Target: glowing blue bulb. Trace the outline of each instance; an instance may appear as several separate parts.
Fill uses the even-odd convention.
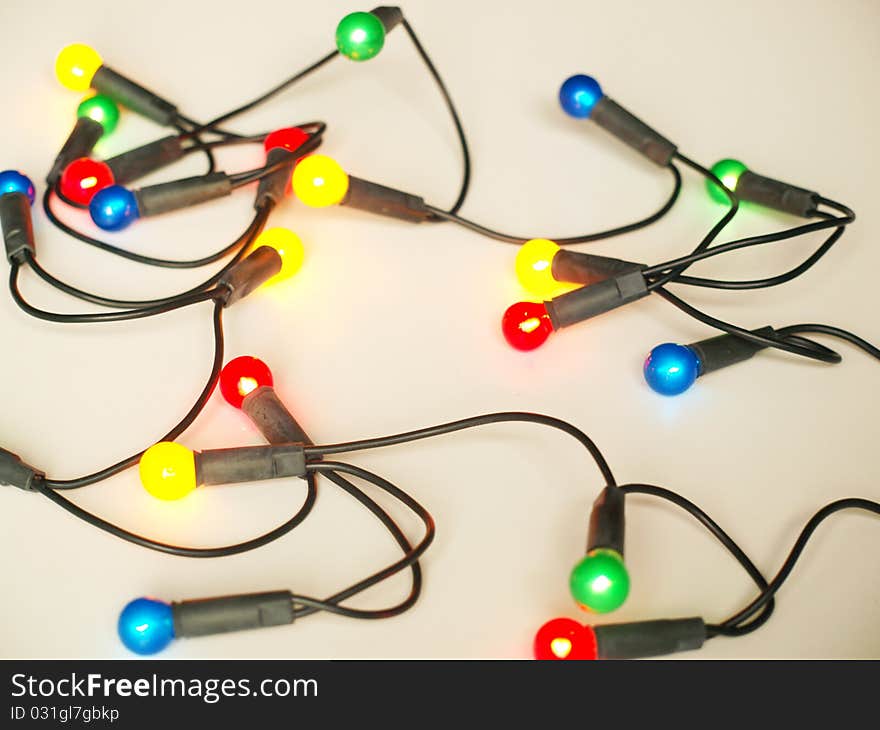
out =
[[[120,185],[112,185],[97,192],[92,199],[89,205],[90,216],[97,226],[106,231],[118,231],[124,229],[140,216],[136,198],[133,192]]]
[[[128,649],[137,654],[146,655],[154,654],[164,649],[175,638],[171,604],[148,598],[138,598],[128,603],[119,616],[118,633],[121,640]]]
[[[679,395],[689,388],[700,374],[701,366],[699,358],[693,349],[687,346],[670,343],[665,343],[654,347],[644,364],[644,376],[649,386],[655,391],[663,395]]]
[[[577,118],[586,118],[590,116],[596,103],[604,96],[602,89],[596,80],[580,73],[569,78],[562,84],[559,93],[559,101],[564,111],[571,116]]]
[[[11,193],[21,193],[27,196],[32,206],[35,199],[35,189],[33,183],[28,177],[17,171],[13,170],[0,171],[0,195]]]

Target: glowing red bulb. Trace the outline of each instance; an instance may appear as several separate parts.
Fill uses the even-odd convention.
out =
[[[309,135],[300,128],[296,127],[277,129],[266,136],[264,143],[264,148],[267,153],[274,148],[282,148],[287,150],[293,152],[304,144],[309,139]]]
[[[64,170],[60,179],[60,192],[67,199],[74,203],[81,205],[88,205],[97,192],[114,184],[114,176],[109,166],[103,162],[86,157],[82,157],[71,162]]]
[[[519,302],[509,307],[504,314],[502,321],[502,328],[505,338],[514,348],[525,351],[534,349],[542,345],[553,331],[553,327],[546,309],[543,303],[525,302]]]
[[[540,660],[594,660],[598,658],[598,651],[595,633],[590,626],[585,626],[571,619],[563,618],[557,618],[549,621],[540,628],[536,634],[534,642],[534,658]]]
[[[221,373],[219,382],[221,393],[226,401],[235,407],[240,409],[246,396],[261,386],[273,386],[273,380],[272,373],[266,364],[259,359],[249,356],[242,356],[232,360],[226,364]]]

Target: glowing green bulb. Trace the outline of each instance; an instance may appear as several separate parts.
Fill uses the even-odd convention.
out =
[[[110,98],[100,94],[96,94],[83,100],[80,104],[77,110],[77,117],[87,117],[101,124],[104,130],[104,135],[108,135],[116,128],[119,118],[119,109],[115,102]]]
[[[605,613],[615,610],[623,604],[629,592],[629,577],[622,558],[616,551],[603,548],[598,548],[591,551],[572,570],[570,578],[570,591],[576,602],[584,608],[597,613]]]
[[[339,22],[336,32],[336,44],[340,53],[355,61],[364,61],[374,57],[383,49],[385,38],[385,28],[381,20],[370,12],[355,12],[346,16]]]
[[[741,161],[733,159],[724,159],[719,161],[711,168],[711,172],[720,179],[726,188],[735,192],[740,175],[748,169]],[[722,189],[712,181],[708,179],[706,181],[707,189],[711,197],[717,202],[725,204],[730,204],[729,199]]]

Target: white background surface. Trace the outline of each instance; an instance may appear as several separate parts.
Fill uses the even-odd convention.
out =
[[[310,210],[290,199],[269,221],[298,231],[307,245],[307,264],[291,284],[250,298],[226,313],[227,355],[256,354],[272,367],[279,391],[318,443],[378,435],[494,410],[535,410],[571,420],[595,438],[620,480],[663,484],[698,502],[737,539],[768,575],[775,572],[805,521],[824,503],[845,495],[879,498],[877,452],[878,363],[843,345],[844,363],[832,368],[772,353],[703,379],[683,397],[665,400],[648,389],[639,373],[644,355],[656,342],[697,340],[713,334],[655,297],[565,331],[531,354],[516,353],[502,339],[498,320],[507,305],[523,297],[512,273],[515,249],[451,226],[416,227],[347,209]],[[566,118],[555,101],[559,83],[575,71],[596,75],[606,92],[706,164],[733,155],[757,170],[847,202],[861,217],[812,272],[782,289],[747,294],[683,290],[694,304],[749,327],[819,321],[879,339],[874,271],[880,262],[876,192],[880,4],[865,2],[435,2],[409,1],[403,8],[449,85],[472,144],[475,175],[464,215],[519,235],[572,235],[633,221],[656,208],[669,192],[670,177],[594,126]],[[291,627],[174,643],[166,657],[527,657],[536,627],[553,616],[580,616],[567,591],[567,573],[583,551],[589,505],[602,485],[595,466],[573,440],[539,427],[511,424],[352,458],[407,488],[435,514],[439,536],[424,560],[426,586],[418,606],[398,619],[367,623],[320,614]],[[293,534],[259,551],[221,560],[195,561],[151,553],[89,528],[37,495],[0,489],[0,656],[128,656],[114,633],[119,609],[144,593],[174,600],[287,587],[313,596],[327,596],[397,558],[396,547],[371,516],[332,485],[324,485],[312,516]],[[331,49],[336,22],[354,3],[255,3],[18,2],[0,7],[4,104],[0,167],[24,170],[39,184],[72,125],[79,96],[56,85],[52,69],[56,50],[72,40],[93,44],[108,64],[175,101],[189,115],[206,119],[261,92]],[[209,304],[137,323],[63,327],[27,318],[4,293],[0,298],[0,443],[58,479],[90,473],[151,444],[185,413],[207,376],[212,350]],[[460,152],[439,97],[402,30],[396,30],[376,60],[358,65],[342,59],[236,124],[251,132],[321,117],[330,124],[324,148],[354,174],[415,192],[441,207],[453,201],[460,171]],[[877,519],[845,513],[822,526],[781,594],[775,618],[751,637],[710,641],[699,657],[877,657],[880,653]],[[697,615],[721,621],[755,593],[745,574],[691,518],[655,499],[636,497],[628,501],[627,560],[633,583],[629,601],[606,622]],[[279,523],[297,507],[305,490],[299,482],[201,490],[178,503],[149,498],[132,471],[72,495],[81,506],[158,539],[202,546],[241,540]],[[83,288],[125,297],[165,296],[204,278],[204,272],[172,272],[133,265],[85,246],[54,230],[35,207],[40,262],[55,274]],[[135,250],[188,259],[218,249],[245,226],[254,196],[244,191],[228,200],[138,223],[117,238]],[[667,218],[647,230],[592,246],[588,250],[654,263],[690,250],[722,211],[706,199],[702,181],[687,172],[681,201]],[[217,393],[183,442],[194,449],[256,444],[260,437]],[[693,270],[732,278],[786,270],[818,241],[800,241],[709,263]],[[108,156],[166,133],[129,112],[98,152]],[[792,224],[790,219],[751,209],[726,231],[723,240]],[[22,287],[33,303],[63,311],[86,310],[25,273]],[[398,577],[358,599],[356,605],[380,607],[405,596],[408,578]],[[263,153],[256,147],[222,154],[228,171],[259,166]],[[150,181],[197,174],[204,162],[194,157]],[[415,539],[417,521],[401,516]]]

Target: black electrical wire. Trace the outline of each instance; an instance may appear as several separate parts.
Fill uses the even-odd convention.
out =
[[[174,545],[154,540],[119,527],[85,510],[58,492],[44,481],[38,481],[35,489],[69,513],[88,524],[116,537],[136,545],[160,552],[183,557],[198,558],[209,558],[224,557],[250,551],[266,545],[278,539],[291,531],[307,517],[314,505],[316,497],[316,491],[314,480],[309,480],[306,498],[299,510],[287,521],[259,537],[238,543],[220,547],[198,548]]]
[[[680,283],[722,289],[742,289],[763,288],[784,283],[804,273],[822,257],[841,236],[847,226],[855,220],[855,214],[848,206],[821,196],[817,202],[841,213],[841,218],[821,211],[814,214],[822,220],[773,233],[753,236],[712,246],[713,242],[738,212],[739,204],[737,197],[710,170],[677,151],[675,157],[723,190],[731,205],[690,254],[652,266],[641,268],[648,291],[659,295],[685,313],[704,324],[760,345],[831,364],[839,363],[842,358],[837,352],[800,334],[796,329],[784,328],[771,334],[757,333],[708,315],[669,291],[666,285]],[[829,228],[835,229],[818,249],[793,269],[777,276],[747,281],[730,281],[683,276],[683,272],[694,263],[719,255],[754,246],[784,241]],[[826,328],[820,333],[829,334],[844,333],[844,337],[874,356],[873,345],[851,333],[828,326],[815,325]],[[567,239],[560,239],[557,243],[564,244]],[[521,243],[522,239],[513,239],[512,242]]]
[[[245,113],[260,105],[320,68],[339,55],[338,51],[334,50],[303,70],[297,73],[258,97],[234,109],[219,116],[204,124],[200,124],[188,119],[184,120],[193,126],[192,134],[197,134],[206,131],[216,131],[219,124]]]
[[[217,288],[178,297],[161,305],[137,308],[123,311],[69,314],[46,311],[33,306],[24,299],[19,289],[17,281],[20,269],[18,262],[11,262],[9,288],[14,302],[27,314],[39,319],[55,323],[69,323],[78,324],[125,321],[161,315],[196,303],[225,297],[226,289]]]
[[[469,188],[471,176],[471,157],[464,128],[448,89],[433,62],[408,21],[403,17],[402,25],[427,69],[435,82],[452,119],[461,148],[463,168],[462,181],[457,199],[449,211],[443,211],[453,215],[457,213],[465,201]],[[250,111],[319,69],[341,54],[337,50],[333,50],[314,63],[254,99],[203,124],[199,124],[189,118],[179,117],[192,126],[191,134],[197,134],[208,131],[217,131],[217,125]]]
[[[880,515],[880,503],[862,498],[845,498],[833,502],[820,509],[806,524],[777,574],[755,599],[744,608],[720,624],[706,627],[726,635],[740,635],[749,631],[757,619],[750,624],[742,624],[759,611],[772,604],[773,598],[789,576],[810,538],[820,524],[826,519],[837,512],[848,509],[857,509]]]
[[[762,593],[768,588],[768,582],[754,563],[731,537],[706,513],[694,503],[682,496],[666,488],[645,484],[626,484],[619,488],[625,494],[640,494],[661,498],[679,507],[703,525],[739,563]],[[774,599],[770,597],[764,606],[760,615],[746,626],[748,631],[755,630],[769,619],[775,607]],[[721,627],[713,625],[708,632],[708,638],[723,634],[728,635]]]
[[[686,283],[715,288],[737,289],[762,288],[789,281],[808,269],[822,257],[839,238],[847,226],[855,220],[854,212],[841,204],[833,203],[845,212],[844,217],[840,218],[823,213],[816,214],[824,220],[774,233],[752,236],[721,244],[643,269],[642,273],[652,279],[649,285],[650,291],[663,285],[664,278],[653,278],[664,274],[668,275],[672,269],[681,271],[695,263],[718,255],[753,246],[784,241],[806,234],[831,228],[836,229],[828,239],[804,262],[790,272],[770,279],[742,282],[689,278]],[[684,283],[684,277],[676,276],[673,283]]]
[[[217,384],[223,364],[224,348],[224,337],[222,321],[223,307],[222,302],[215,301],[213,314],[214,356],[210,373],[205,386],[192,407],[179,423],[174,426],[166,435],[151,444],[163,441],[173,441],[189,428],[204,408]],[[45,478],[42,482],[49,490],[65,490],[76,489],[94,484],[115,475],[136,464],[144,452],[143,450],[113,465],[92,474],[73,479],[61,480]]]
[[[805,338],[775,337],[762,335],[711,316],[697,309],[664,288],[654,289],[654,292],[679,309],[702,323],[727,333],[736,335],[744,339],[765,347],[774,348],[805,357],[827,363],[834,364],[841,362],[841,356],[833,350]]]
[[[270,132],[264,132],[258,134],[228,138],[222,138],[183,148],[183,155],[187,156],[193,153],[202,152],[207,149],[213,150],[224,147],[258,143],[263,143]],[[315,137],[321,137],[326,129],[326,123],[317,121],[291,125],[299,128]],[[56,185],[53,191],[60,201],[71,207],[86,211],[90,206],[73,201],[66,197],[61,189],[60,185]],[[265,176],[280,168],[274,167],[270,170],[266,168],[257,168],[264,171]],[[178,138],[183,139],[190,136],[187,134],[179,134]]]
[[[354,497],[371,511],[389,531],[404,553],[404,559],[320,603],[330,610],[337,603],[348,598],[409,567],[412,572],[412,585],[410,594],[404,603],[390,610],[396,615],[415,603],[421,591],[422,577],[418,559],[433,539],[434,525],[431,516],[413,499],[392,485],[387,491],[419,512],[427,522],[429,533],[420,545],[414,548],[390,515],[365,493],[333,470],[317,467],[306,476],[308,490],[304,502],[298,511],[287,521],[259,537],[231,545],[208,548],[197,548],[164,543],[124,529],[87,511],[57,492],[93,484],[134,465],[143,453],[137,455],[95,474],[80,479],[63,481],[40,478],[35,486],[38,491],[77,518],[120,539],[150,549],[183,557],[206,558],[222,557],[242,553],[264,546],[290,532],[306,518],[315,504],[317,492],[316,473],[320,472]],[[162,441],[174,440],[189,426],[202,410],[218,379],[223,358],[222,307],[218,304],[215,310],[215,357],[209,381],[196,403],[181,423],[165,436]],[[363,476],[356,467],[350,467],[352,473],[384,488],[387,482],[371,475]],[[302,608],[297,612],[301,617],[314,612],[318,608]]]
[[[225,130],[215,126],[207,130],[205,126],[192,118],[178,112],[176,116],[177,122],[188,129],[185,135],[190,136],[195,134],[210,133],[220,136],[226,139],[239,139],[246,136],[229,130]]]
[[[397,524],[393,520],[377,503],[346,479],[334,471],[325,471],[322,475],[350,494],[374,514],[388,530],[403,552],[406,558],[413,552],[413,547]],[[325,599],[325,603],[338,603],[354,595],[375,585],[378,581],[371,576]],[[411,571],[411,596],[414,604],[421,592],[423,579],[420,563],[416,559],[410,563],[409,567]],[[316,607],[303,607],[294,610],[296,617],[301,618],[321,610]]]
[[[617,487],[625,494],[642,494],[662,498],[681,508],[703,525],[740,564],[759,589],[759,596],[744,609],[720,624],[707,624],[708,638],[721,635],[731,637],[742,636],[755,630],[768,621],[774,610],[774,596],[792,569],[806,542],[819,523],[833,512],[848,508],[861,508],[880,514],[880,504],[857,498],[842,499],[822,509],[808,524],[776,578],[769,583],[754,563],[736,542],[706,513],[691,501],[665,488],[646,484],[628,484]],[[388,436],[336,444],[306,446],[306,457],[322,458],[329,454],[358,451],[406,443],[485,424],[512,421],[533,422],[556,427],[574,436],[590,450],[605,476],[604,460],[590,439],[572,425],[538,414],[498,413],[481,416]],[[299,613],[323,610],[352,618],[367,619],[388,617],[411,606],[410,599],[391,609],[368,611],[341,607],[337,604],[297,595],[293,599]],[[377,581],[388,577],[388,571],[404,569],[427,548],[423,540],[412,553],[371,577]],[[339,470],[367,479],[369,473],[349,465],[323,461],[306,465],[309,470]],[[386,483],[383,487],[397,496],[394,486]],[[825,334],[829,333],[824,326],[814,326]],[[860,338],[852,337],[857,345]],[[813,326],[803,325],[805,330]]]
[[[407,20],[403,17],[402,24],[415,48],[431,75],[434,79],[452,119],[459,141],[462,153],[463,174],[460,190],[455,202],[447,212],[448,214],[455,215],[464,203],[469,189],[471,174],[471,159],[466,136],[460,119],[450,94],[438,71]]]
[[[826,335],[835,337],[842,339],[859,348],[876,359],[880,360],[880,349],[854,333],[829,325],[808,323],[788,326],[776,330],[777,334],[785,336],[808,333]]]
[[[63,197],[58,185],[53,189],[47,189],[44,193],[42,201],[44,211],[52,224],[64,232],[82,242],[86,243],[106,252],[143,264],[165,268],[196,268],[214,263],[227,256],[240,246],[243,240],[248,237],[250,228],[235,241],[214,254],[196,260],[183,260],[165,259],[138,254],[87,235],[60,220],[51,207],[51,198],[53,194],[63,201],[70,203]],[[242,173],[229,175],[233,188],[237,188],[260,179],[292,164],[290,160],[283,160],[278,163]],[[303,126],[313,130],[309,135],[309,140],[300,147],[296,154],[300,156],[311,151],[320,145],[326,126],[325,122],[309,122]],[[231,143],[245,143],[246,139],[242,138]],[[263,139],[264,135],[257,137],[256,141]],[[75,207],[83,207],[71,203]]]
[[[205,147],[203,142],[198,134],[192,134],[191,137],[194,145],[199,151],[203,151],[206,156],[207,164],[207,168],[205,174],[210,174],[214,172],[216,168],[216,159],[212,149]],[[173,126],[181,135],[188,134],[188,127],[184,124],[174,122]]]
[[[560,419],[545,415],[525,412],[497,412],[468,418],[402,433],[387,436],[342,443],[307,446],[305,450],[305,456],[319,458],[329,455],[372,449],[401,444],[447,434],[466,429],[499,423],[517,422],[544,425],[561,431],[573,437],[587,449],[597,466],[608,486],[615,486],[616,482],[612,472],[603,455],[594,442],[582,431],[573,425]]]
[[[250,246],[264,227],[271,208],[271,204],[260,209],[248,229],[232,244],[225,249],[227,253],[235,251],[234,255],[227,264],[207,280],[183,292],[165,297],[149,300],[122,300],[96,295],[75,287],[57,278],[45,270],[30,252],[26,251],[26,259],[29,267],[43,280],[58,290],[73,297],[101,306],[117,308],[131,308],[158,307],[175,302],[180,298],[191,296],[216,285],[224,275],[246,255]]]
[[[299,147],[286,159],[251,170],[229,175],[233,189],[255,182],[283,169],[292,167],[298,159],[312,152],[320,146],[322,139],[321,135],[311,135],[309,140]]]
[[[599,232],[571,237],[551,239],[560,246],[581,244],[605,239],[642,229],[661,219],[672,208],[680,193],[682,184],[681,174],[675,165],[671,164],[666,167],[673,174],[674,182],[672,193],[660,209],[647,217],[636,222]],[[529,238],[513,236],[494,230],[449,212],[444,211],[429,205],[425,207],[438,219],[455,223],[475,232],[501,242],[519,245],[526,242]]]
[[[319,462],[306,465],[309,470],[317,473],[342,472],[363,480],[387,492],[403,503],[419,517],[425,526],[425,535],[417,545],[406,553],[404,557],[349,588],[325,600],[294,594],[293,603],[296,608],[294,612],[297,617],[307,615],[317,610],[323,610],[350,618],[367,619],[382,619],[398,615],[409,609],[416,601],[420,591],[421,581],[413,583],[410,593],[403,601],[393,607],[377,610],[354,609],[340,606],[341,601],[380,582],[413,565],[431,544],[435,535],[435,527],[433,519],[428,511],[408,494],[385,479],[362,468],[341,462]],[[342,487],[349,491],[348,487]]]
[[[124,529],[87,511],[57,492],[58,487],[50,487],[50,480],[38,480],[36,490],[74,516],[92,526],[125,541],[156,551],[181,557],[196,558],[219,558],[244,553],[266,545],[284,536],[303,522],[315,505],[317,496],[316,473],[306,474],[307,493],[304,502],[292,517],[277,527],[255,538],[226,546],[203,548],[175,545],[151,539]],[[326,477],[346,490],[371,511],[389,531],[405,553],[406,565],[398,569],[388,568],[332,597],[327,602],[341,601],[373,585],[406,567],[412,567],[413,579],[410,605],[416,600],[421,590],[422,581],[421,570],[417,563],[418,557],[427,547],[421,549],[412,547],[397,524],[376,502],[334,471],[321,471]],[[307,615],[312,610],[304,610],[299,615]]]
[[[739,202],[734,193],[725,186],[717,176],[708,169],[677,151],[674,157],[720,187],[728,198],[730,206],[722,217],[710,230],[695,248],[691,254],[696,255],[710,247],[712,243],[726,226],[733,220],[739,209]],[[686,264],[673,268],[658,278],[654,283],[657,288],[661,288],[666,284],[672,281],[686,269]]]
[[[255,220],[251,222],[245,232],[229,245],[210,255],[199,259],[187,260],[163,259],[139,254],[88,236],[71,227],[59,219],[51,208],[51,198],[54,191],[47,188],[42,199],[44,212],[52,223],[61,230],[71,236],[87,244],[107,252],[138,263],[163,268],[184,269],[197,268],[217,262],[237,249],[250,234],[260,213],[258,210]]]

